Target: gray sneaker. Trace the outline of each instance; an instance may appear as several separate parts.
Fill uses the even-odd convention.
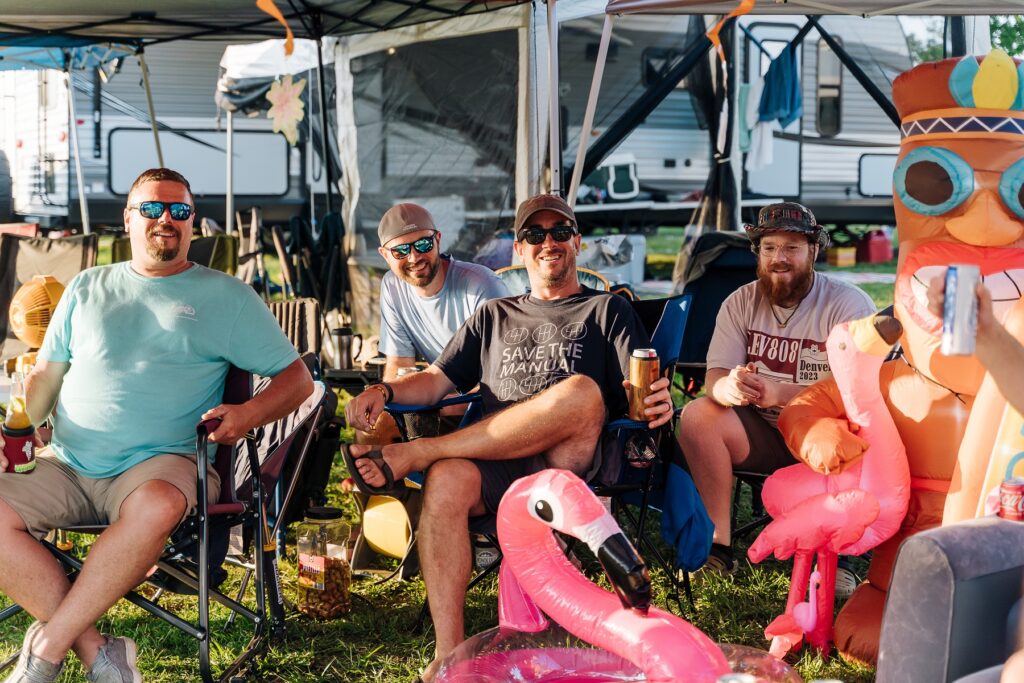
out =
[[[63,662],[56,665],[34,656],[31,652],[31,644],[39,630],[43,627],[43,623],[36,621],[26,631],[22,648],[16,666],[10,675],[5,679],[4,683],[52,683],[57,680],[64,666]]]
[[[106,635],[106,644],[101,647],[91,669],[85,678],[94,683],[142,683],[142,676],[136,665],[137,657],[137,646],[131,638],[125,637],[114,637]]]

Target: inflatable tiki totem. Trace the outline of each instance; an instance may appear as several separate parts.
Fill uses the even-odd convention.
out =
[[[909,508],[898,533],[874,550],[869,574],[840,612],[835,624],[835,645],[845,658],[875,664],[883,607],[897,549],[904,538],[920,530],[974,516],[1005,402],[975,357],[945,357],[939,352],[941,321],[927,311],[926,292],[930,280],[952,263],[977,264],[995,303],[997,316],[1024,340],[1024,304],[1016,306],[1024,291],[1024,69],[1000,50],[989,55],[922,64],[899,76],[893,84],[893,99],[901,117],[901,149],[894,176],[894,200],[900,246],[895,293],[895,314],[905,330],[900,340],[905,358],[883,364],[880,379],[882,393],[906,448],[912,481]],[[808,387],[782,413],[779,425],[791,449],[804,462],[822,472],[834,472],[859,458],[866,444],[851,432],[834,380]]]

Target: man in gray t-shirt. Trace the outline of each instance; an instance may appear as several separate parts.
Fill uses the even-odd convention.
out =
[[[679,442],[715,528],[708,568],[727,574],[736,567],[731,550],[730,507],[733,469],[768,473],[795,462],[775,424],[783,406],[804,387],[831,375],[824,344],[833,325],[875,313],[873,301],[860,288],[813,271],[814,260],[829,239],[807,208],[797,203],[785,202],[762,208],[757,226],[745,226],[758,257],[757,279],[732,293],[720,309],[707,357],[706,396],[690,402],[680,416]]]
[[[419,205],[404,203],[395,206],[385,213],[378,227],[379,251],[391,270],[382,279],[380,302],[381,309],[380,350],[386,357],[384,381],[394,380],[400,367],[413,366],[418,355],[431,364],[435,361],[453,335],[484,301],[509,295],[506,285],[487,267],[472,263],[464,263],[439,253],[440,235],[429,212]]]

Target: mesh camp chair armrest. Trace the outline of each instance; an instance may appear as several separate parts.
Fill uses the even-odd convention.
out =
[[[396,415],[400,415],[437,410],[448,406],[466,404],[482,399],[480,393],[470,393],[444,399],[434,404],[429,405],[389,403],[385,404],[385,410],[390,413]]]

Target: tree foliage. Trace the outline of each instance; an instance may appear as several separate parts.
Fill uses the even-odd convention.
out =
[[[1020,15],[1009,15],[1005,16],[991,16],[990,21],[990,27],[993,47],[1001,48],[1011,56],[1024,57],[1024,18]]]

